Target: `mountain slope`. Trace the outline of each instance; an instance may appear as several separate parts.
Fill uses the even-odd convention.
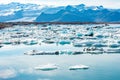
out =
[[[59,12],[52,14],[47,14],[43,13],[39,16],[37,17],[35,21],[38,22],[52,22],[56,21],[57,22],[62,22],[60,21],[65,22],[120,22],[120,12],[116,10],[113,11],[112,9],[112,11],[107,9],[100,9],[96,10],[90,9],[84,9],[80,11],[79,9],[69,6],[67,6],[64,10],[60,10]]]
[[[4,16],[0,16],[0,22],[5,22],[6,21],[18,19],[23,17],[23,16],[22,12],[24,11],[20,10],[15,12],[13,13],[15,14]]]

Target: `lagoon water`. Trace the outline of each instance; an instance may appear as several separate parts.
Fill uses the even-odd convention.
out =
[[[25,27],[17,26],[17,28],[4,29],[0,31],[0,39],[2,43],[3,47],[0,48],[0,80],[120,80],[120,60],[119,62],[120,56],[119,52],[120,48],[120,25],[111,24],[111,25],[104,28],[105,27],[97,29],[96,29],[95,25],[68,25],[60,25],[63,27],[58,26],[56,29],[56,26],[46,28],[43,27],[38,30],[39,27],[34,27],[29,30],[29,26]],[[28,55],[24,55],[24,52],[31,51],[29,50],[47,51],[75,51],[79,51],[83,50],[83,47],[73,47],[74,43],[85,41],[89,41],[89,39],[86,38],[90,38],[91,42],[92,41],[96,42],[93,44],[97,44],[97,40],[103,44],[107,44],[107,48],[103,47],[103,49],[108,49],[111,44],[113,47],[109,49],[113,49],[112,50],[116,49],[119,51],[116,53],[111,53],[113,54],[108,53],[98,54],[88,54],[70,55],[64,54],[66,55],[36,55],[32,56]],[[73,36],[77,38],[71,41],[70,40],[71,44],[59,45],[61,44],[56,44],[56,42],[51,44],[41,43],[40,39],[43,40],[47,38],[48,39],[55,40],[59,39],[58,42],[65,39],[67,34],[67,39],[68,41],[73,38]],[[33,69],[39,65],[45,65],[48,64],[56,64],[58,67],[58,69],[49,71],[34,70],[36,69]],[[69,66],[79,65],[77,64],[81,64],[89,66],[91,68],[84,70],[69,70]],[[35,40],[35,41],[39,40],[40,44],[31,45],[27,45],[22,43],[22,40],[27,39],[31,39],[31,37],[36,39]],[[94,26],[93,30],[95,34],[91,39],[91,35],[90,37],[85,37],[86,33],[91,31],[87,30],[89,27],[87,26]],[[4,40],[7,41],[21,40],[21,44],[8,44],[10,45],[4,44]],[[82,33],[83,37],[81,37],[81,32],[84,32]],[[30,35],[27,37],[23,37],[27,35]],[[108,45],[108,42],[112,42]],[[115,45],[113,44],[117,44],[117,46]],[[86,47],[85,45],[82,46]],[[93,39],[96,38],[96,40]],[[50,28],[51,30],[48,29]]]
[[[35,48],[37,49],[42,48],[38,45],[32,46],[25,46],[21,45],[17,46],[13,46],[11,47],[10,45],[0,49],[0,80],[38,80],[114,80],[120,80],[120,75],[119,77],[120,69],[120,63],[119,58],[120,60],[120,54],[101,54],[95,55],[89,54],[71,55],[44,55],[32,56],[24,55],[23,53],[28,50],[31,49]],[[47,64],[49,63],[53,63],[57,65],[58,67],[58,69],[50,71],[45,71],[35,70],[34,67],[35,67],[42,64]],[[86,70],[69,70],[69,66],[75,65],[77,64],[81,64],[88,65],[90,68]],[[66,47],[68,47],[67,44]],[[45,47],[44,49],[46,49]]]

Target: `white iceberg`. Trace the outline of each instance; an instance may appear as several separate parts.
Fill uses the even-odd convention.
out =
[[[36,70],[40,70],[45,71],[54,70],[58,68],[55,64],[49,64],[45,65],[40,65],[37,67],[35,67]]]
[[[80,65],[71,66],[70,65],[69,70],[75,70],[84,69],[88,69],[90,67],[85,65],[80,64]]]
[[[24,53],[26,55],[36,55],[38,51],[35,50],[31,50]]]

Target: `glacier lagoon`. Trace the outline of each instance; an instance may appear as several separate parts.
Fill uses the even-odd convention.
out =
[[[9,28],[2,29],[0,32],[1,37],[0,38],[2,47],[0,49],[0,80],[27,80],[25,79],[34,80],[85,80],[94,80],[92,79],[98,80],[102,80],[100,79],[107,80],[111,80],[116,79],[114,80],[119,80],[120,78],[118,73],[120,73],[120,66],[119,62],[120,54],[119,50],[120,48],[119,43],[120,37],[119,39],[120,31],[119,32],[120,25],[118,24],[111,24],[108,26],[104,26],[103,28],[103,24],[98,25],[55,25],[53,29],[50,24],[49,26],[44,25],[43,28],[37,26],[31,25],[30,28],[28,26],[24,28],[23,27],[25,26],[16,26]],[[75,55],[62,54],[60,55],[36,55],[32,56],[28,55],[24,55],[24,52],[31,51],[29,50],[48,51],[79,51],[83,52],[83,49],[94,47],[96,47],[94,45],[99,43],[105,44],[108,46],[100,46],[97,48],[102,48],[106,51],[107,50],[112,50],[114,51],[110,53],[108,52],[102,52],[102,54],[96,53],[93,54],[88,52],[85,52],[81,54]],[[49,63],[56,64],[58,65],[58,69],[50,71],[45,71],[35,70],[34,67],[44,64],[48,64]],[[76,65],[81,64],[88,65],[90,68],[86,70],[69,70],[69,66]],[[37,41],[37,43],[33,45],[24,43],[23,40],[28,41],[31,39]],[[91,44],[93,45],[86,45],[84,41],[89,42],[87,41],[95,42]],[[94,35],[88,35],[90,31],[94,31]],[[46,43],[46,41],[51,40],[54,42],[52,43]],[[117,44],[117,46],[109,47],[113,44]],[[79,46],[75,46],[75,44],[83,44]],[[60,44],[61,41],[63,41],[64,44]],[[9,42],[11,44],[6,44],[5,42]],[[116,49],[118,52],[113,53]],[[24,38],[25,35],[29,35],[25,37]],[[64,42],[67,42],[66,45]],[[52,32],[56,31],[56,33]],[[78,26],[75,28],[73,27]],[[40,31],[36,31],[39,30],[40,28]],[[55,27],[58,26],[58,28]],[[68,26],[67,28],[65,27]],[[71,27],[70,29],[68,28]],[[99,28],[94,28],[97,27]]]
[[[118,54],[105,54],[93,55],[87,54],[83,54],[81,55],[65,55],[57,56],[53,55],[53,56],[48,55],[36,56],[26,56],[22,55],[16,56],[18,55],[6,56],[0,56],[0,80],[27,80],[25,79],[34,80],[69,80],[80,80],[78,79],[87,80],[93,80],[91,79],[99,80],[103,79],[104,80],[112,80],[114,79],[119,80],[120,78],[119,74],[120,70],[120,66],[119,61],[120,55]],[[58,69],[50,71],[46,71],[36,70],[33,68],[35,67],[42,64],[43,65],[49,63],[56,64],[58,65]],[[89,66],[90,68],[86,70],[69,70],[68,67],[72,65],[76,65],[77,64],[84,64]],[[17,53],[17,51],[15,51],[10,54]],[[2,54],[5,52],[0,52]]]

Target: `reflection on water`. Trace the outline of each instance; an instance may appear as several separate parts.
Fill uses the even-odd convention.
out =
[[[111,80],[116,79],[114,80],[119,80],[120,78],[118,73],[120,72],[120,65],[119,61],[120,55],[118,54],[110,54],[92,55],[84,54],[82,55],[72,55],[50,56],[42,56],[23,56],[25,55],[17,56],[4,56],[0,57],[0,79],[5,80],[27,80],[25,79],[34,80],[69,80],[93,80],[91,79],[100,80],[104,79],[107,80]],[[44,71],[36,70],[33,68],[39,65],[49,64],[47,63],[52,63],[57,65],[58,67],[58,69],[51,71]],[[75,64],[84,64],[89,66],[90,68],[86,70],[79,70],[75,71],[73,70],[69,70],[69,66],[73,65],[77,65]]]

